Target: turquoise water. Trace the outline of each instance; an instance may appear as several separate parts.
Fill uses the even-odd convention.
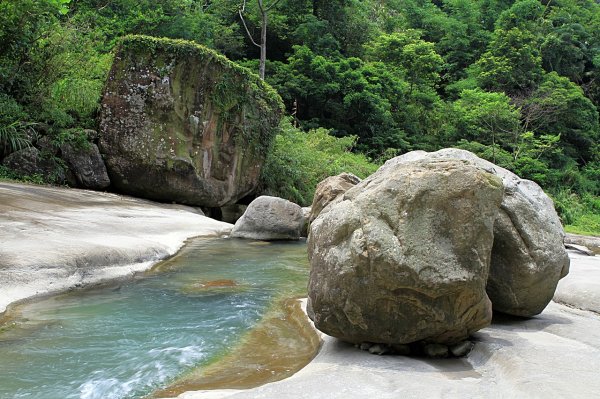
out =
[[[83,398],[87,399],[138,398],[166,385],[184,372],[218,358],[238,342],[241,336],[255,325],[278,297],[304,295],[308,273],[305,243],[276,243],[268,244],[226,239],[196,239],[185,247],[178,256],[160,265],[158,270],[120,285],[61,295],[19,307],[0,335],[0,398],[31,398],[50,399]]]

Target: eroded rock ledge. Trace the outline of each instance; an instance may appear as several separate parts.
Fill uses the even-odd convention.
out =
[[[147,269],[153,264],[175,253],[183,244],[186,239],[195,236],[219,236],[229,232],[232,225],[210,219],[196,212],[193,208],[174,205],[164,205],[118,195],[79,190],[8,183],[0,183],[0,216],[2,223],[0,234],[0,314],[12,302],[22,299],[56,292],[125,276]]]

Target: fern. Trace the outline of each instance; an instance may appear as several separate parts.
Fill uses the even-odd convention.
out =
[[[36,123],[15,121],[6,125],[0,126],[0,145],[4,150],[6,152],[10,153],[30,146],[31,144],[30,137],[28,133],[35,134],[34,127]]]

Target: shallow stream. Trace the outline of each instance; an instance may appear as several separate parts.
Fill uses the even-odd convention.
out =
[[[39,398],[47,399],[86,398],[139,398],[170,385],[184,374],[194,372],[227,356],[281,299],[305,295],[308,269],[305,243],[266,243],[227,239],[197,239],[192,241],[175,257],[160,264],[151,271],[132,280],[96,289],[82,290],[45,299],[14,307],[0,326],[0,398]]]

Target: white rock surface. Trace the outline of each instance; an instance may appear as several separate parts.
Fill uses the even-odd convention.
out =
[[[600,391],[600,382],[597,371],[600,366],[600,315],[551,302],[543,313],[528,320],[507,316],[494,320],[493,325],[474,334],[477,341],[472,353],[466,358],[437,360],[396,356],[375,356],[326,336],[321,351],[309,365],[288,379],[247,390],[222,390],[187,392],[178,397],[182,399],[261,398],[296,399],[330,398],[351,399],[375,398],[379,399],[416,398],[574,398],[582,399],[597,398]],[[558,296],[563,286],[572,282],[569,288],[577,302],[568,302],[573,306],[579,301],[596,301],[585,293],[585,281],[599,283],[600,257],[593,258],[570,254],[572,262],[571,272],[559,285]]]
[[[592,257],[580,254],[571,250],[569,254],[572,262],[572,266],[568,277],[560,281],[554,296],[554,301],[580,309],[593,311],[600,314],[600,256],[596,256]]]
[[[216,221],[200,215],[194,208],[162,204],[111,194],[80,190],[5,183],[0,183],[0,313],[4,312],[7,305],[18,300],[125,276],[147,269],[158,261],[174,254],[183,244],[186,239],[195,236],[215,236],[227,234],[233,225]]]

